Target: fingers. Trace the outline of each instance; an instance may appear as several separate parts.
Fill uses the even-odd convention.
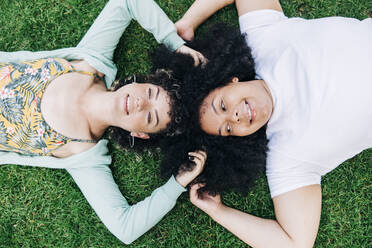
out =
[[[208,61],[203,55],[203,54],[189,47],[184,45],[182,46],[176,50],[177,52],[190,55],[193,58],[194,62],[194,66],[198,66],[201,63],[203,67]]]
[[[189,197],[191,202],[195,205],[197,200],[198,200],[198,195],[197,191],[199,187],[198,188],[198,184],[195,184],[191,186],[189,192]]]
[[[193,152],[189,152],[188,155],[192,157],[192,161],[197,164],[202,166],[204,165],[207,158],[207,155],[205,151],[198,150],[200,151]]]
[[[190,158],[189,159],[196,165],[194,166],[187,166],[181,165],[179,169],[178,174],[176,177],[176,179],[181,186],[185,187],[191,182],[203,171],[205,163],[207,156],[206,152],[199,150],[200,151],[190,152],[188,154]]]
[[[194,61],[194,65],[195,67],[199,65],[201,62],[202,66],[205,66],[208,61],[201,53],[194,50],[192,50],[191,56],[193,57]]]
[[[190,187],[189,196],[190,196],[190,200],[196,199],[200,198],[198,196],[197,190],[205,186],[205,184],[197,183],[199,184],[195,184]]]
[[[208,62],[208,61],[204,56],[204,55],[199,52],[197,52],[197,54],[198,58],[201,63],[203,68],[204,68],[204,67]]]
[[[190,187],[190,192],[195,192],[200,188],[204,186],[205,186],[205,184],[197,183],[199,184],[195,184]]]
[[[192,56],[192,57],[194,61],[194,65],[195,67],[199,65],[200,62],[199,61],[198,55],[195,53],[193,52],[189,54]]]
[[[206,160],[207,156],[207,153],[205,151],[201,150],[196,150],[198,151],[192,152],[187,153],[191,156],[197,157],[201,160]]]
[[[189,152],[188,155],[191,156],[192,159],[189,159],[196,164],[195,165],[192,171],[193,171],[193,174],[195,174],[195,177],[200,174],[203,170],[205,165],[205,162],[207,158],[207,156],[206,152],[202,151],[198,150],[200,151],[193,152]]]

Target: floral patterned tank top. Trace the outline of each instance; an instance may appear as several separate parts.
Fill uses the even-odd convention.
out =
[[[16,152],[27,155],[34,155],[51,156],[53,151],[65,144],[72,141],[94,143],[96,140],[86,140],[69,138],[53,130],[44,119],[41,112],[41,100],[45,90],[52,80],[61,75],[72,72],[77,72],[90,75],[102,79],[95,74],[83,71],[77,71],[67,60],[58,58],[49,58],[17,63],[0,63],[0,150]]]

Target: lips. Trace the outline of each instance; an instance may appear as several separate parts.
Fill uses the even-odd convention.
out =
[[[129,110],[131,105],[130,102],[130,96],[128,95],[126,95],[124,99],[124,111],[128,116],[129,114]]]
[[[244,100],[244,110],[245,110],[244,112],[246,116],[248,121],[252,124],[256,117],[256,113],[254,108],[252,106],[248,101],[249,100]]]

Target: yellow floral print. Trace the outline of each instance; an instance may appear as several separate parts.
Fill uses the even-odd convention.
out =
[[[69,138],[53,130],[45,121],[42,115],[40,106],[42,97],[45,90],[52,80],[61,75],[75,71],[71,65],[65,59],[55,58],[48,58],[33,61],[29,61],[18,63],[0,63],[0,150],[11,151],[29,155],[50,155],[56,149],[70,141],[91,142],[96,142],[91,140],[82,140]]]

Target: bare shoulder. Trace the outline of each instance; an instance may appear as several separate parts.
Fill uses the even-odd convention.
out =
[[[70,62],[74,67],[77,70],[85,71],[93,73],[97,73],[98,76],[103,77],[104,75],[104,74],[100,72],[90,65],[89,64],[87,61],[83,60],[75,60]]]

